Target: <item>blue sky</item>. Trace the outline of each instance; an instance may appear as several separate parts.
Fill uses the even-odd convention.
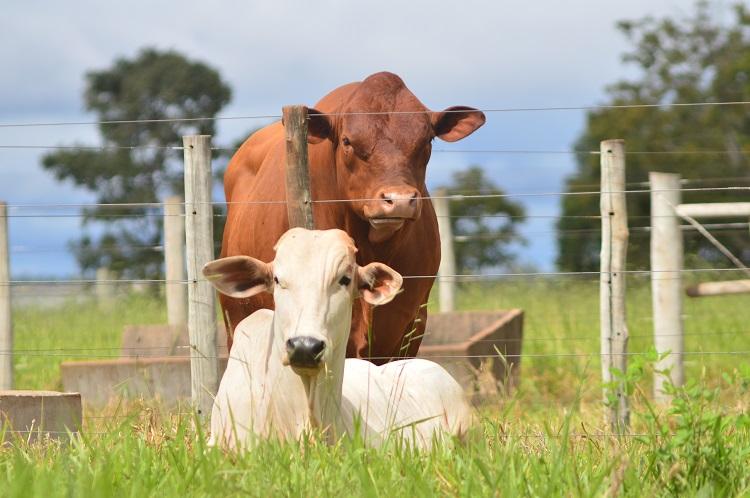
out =
[[[0,123],[11,123],[92,120],[82,106],[83,75],[87,70],[107,68],[117,56],[132,56],[143,46],[174,49],[214,66],[233,89],[233,100],[221,114],[225,116],[276,114],[285,103],[311,104],[335,87],[384,69],[398,73],[417,96],[433,110],[461,104],[484,108],[504,108],[590,105],[603,102],[605,85],[633,73],[619,61],[627,43],[615,28],[616,20],[690,13],[693,1],[657,0],[536,2],[516,1],[411,2],[407,1],[347,2],[341,1],[291,2],[186,1],[58,2],[29,0],[4,4],[0,27],[5,43],[0,44],[3,75],[0,79]],[[492,179],[509,193],[556,192],[574,168],[573,158],[565,154],[536,155],[435,153],[428,168],[428,187],[447,183],[452,172],[477,163],[486,168]],[[490,113],[486,125],[468,139],[454,144],[436,144],[435,149],[505,149],[568,150],[583,128],[584,111]],[[12,275],[71,276],[78,272],[73,258],[66,250],[67,241],[79,237],[84,231],[78,218],[13,217],[10,222]],[[90,202],[92,194],[56,181],[38,165],[42,150],[0,149],[0,200],[13,204]],[[0,145],[33,145],[98,144],[95,126],[61,126],[55,127],[0,128]],[[522,228],[530,244],[518,248],[519,260],[545,270],[553,268],[555,255],[554,218],[531,218]],[[215,144],[230,144],[258,122],[220,120]],[[558,197],[527,197],[519,199],[532,216],[555,216],[559,211]],[[33,215],[40,210],[16,208],[10,215]],[[717,11],[723,13],[729,3],[717,2]]]

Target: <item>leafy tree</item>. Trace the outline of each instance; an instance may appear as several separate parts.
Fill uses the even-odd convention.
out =
[[[95,193],[97,203],[158,203],[167,195],[183,193],[182,151],[169,148],[181,145],[181,136],[189,134],[215,134],[214,120],[194,118],[213,118],[230,100],[231,91],[216,70],[203,63],[187,59],[179,53],[145,48],[133,59],[119,58],[108,69],[86,73],[85,108],[95,113],[99,121],[119,121],[115,123],[100,123],[99,128],[104,150],[76,149],[57,150],[43,157],[43,166],[60,180],[68,180]],[[84,224],[94,221],[106,224],[105,234],[97,241],[86,236],[71,244],[83,272],[105,266],[124,276],[132,278],[159,278],[164,256],[151,248],[161,243],[162,237],[161,209],[154,207],[119,208],[101,206],[84,209]]]
[[[524,208],[506,197],[474,198],[468,197],[459,202],[451,203],[450,220],[454,236],[456,240],[454,246],[457,270],[462,273],[474,272],[489,267],[495,267],[513,262],[514,257],[507,249],[509,243],[522,240],[516,230],[517,226],[524,218]],[[493,183],[479,166],[471,166],[467,170],[454,172],[450,186],[444,187],[448,195],[494,195],[505,193]]]
[[[599,141],[611,138],[625,138],[627,151],[627,179],[629,189],[647,189],[648,171],[675,172],[688,180],[687,187],[712,187],[745,184],[749,181],[747,148],[750,143],[750,116],[746,105],[669,106],[676,103],[750,101],[750,15],[744,5],[735,6],[733,24],[726,26],[712,18],[708,4],[700,1],[691,16],[675,19],[646,19],[620,22],[618,26],[632,44],[632,49],[623,56],[624,62],[637,67],[640,72],[635,79],[619,81],[608,88],[608,105],[659,104],[659,107],[622,109],[600,108],[588,113],[586,128],[574,147],[582,151],[599,150]],[[558,223],[558,265],[561,269],[578,271],[597,269],[600,246],[599,220],[584,217],[570,218],[564,217],[599,214],[599,196],[566,196],[562,202],[562,216]],[[567,180],[568,191],[597,190],[600,172],[598,158],[582,153],[578,158],[577,172]],[[648,231],[632,231],[628,260],[632,267],[648,268]],[[649,225],[649,194],[630,194],[627,199],[631,227]],[[721,265],[722,258],[704,238],[686,231],[685,251]],[[750,262],[746,231],[716,232],[719,239],[739,256]],[[683,192],[683,202],[726,202],[742,199],[743,193],[718,192]],[[586,229],[572,237],[561,230]]]

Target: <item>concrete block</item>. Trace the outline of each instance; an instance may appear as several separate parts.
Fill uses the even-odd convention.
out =
[[[111,360],[76,361],[62,362],[61,367],[63,389],[79,391],[87,405],[102,406],[116,398],[141,398],[158,399],[169,406],[191,398],[190,357],[149,357],[147,358],[123,358]],[[219,358],[219,376],[223,375],[227,362],[226,358]]]
[[[81,395],[76,392],[68,392],[8,390],[0,392],[0,433],[3,433],[2,427],[6,428],[4,436],[4,441],[11,441],[16,437],[26,440],[33,441],[46,436],[55,439],[67,438],[69,433],[76,433],[81,429],[82,421],[82,410]]]
[[[418,356],[439,363],[451,373],[462,386],[475,395],[482,396],[496,393],[502,385],[506,390],[512,388],[519,382],[523,332],[523,311],[519,309],[498,311],[477,311],[438,313],[429,314],[425,334]]]

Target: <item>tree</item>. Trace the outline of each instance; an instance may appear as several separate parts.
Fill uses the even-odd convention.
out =
[[[747,148],[750,143],[750,116],[745,105],[670,106],[677,103],[750,101],[750,16],[744,5],[735,6],[733,25],[726,26],[713,19],[707,3],[699,1],[692,16],[676,19],[654,19],[649,17],[638,21],[623,21],[617,25],[634,47],[622,57],[625,63],[637,66],[640,75],[635,79],[619,81],[608,88],[609,105],[657,104],[661,107],[620,109],[600,108],[588,113],[586,129],[575,144],[576,151],[598,151],[600,140],[624,137],[628,151],[641,151],[627,155],[627,180],[630,189],[645,189],[649,171],[677,172],[690,182],[689,187],[711,187],[737,185],[739,180],[749,180]],[[579,271],[597,269],[600,246],[599,220],[584,217],[570,218],[565,217],[599,214],[599,196],[566,196],[562,202],[562,215],[558,223],[558,266],[564,270]],[[598,157],[580,153],[576,173],[567,180],[568,191],[596,190],[600,180]],[[632,231],[628,260],[631,267],[648,268],[648,232]],[[648,194],[630,194],[627,199],[631,226],[648,226],[650,206]],[[685,240],[685,251],[720,264],[722,257],[703,237],[690,235]],[[748,262],[749,258],[746,230],[716,233],[722,242]],[[683,202],[727,202],[741,199],[743,195],[726,192],[684,192]],[[570,238],[563,229],[593,229]]]
[[[213,118],[229,102],[231,92],[216,70],[203,63],[189,60],[177,52],[145,48],[133,59],[120,58],[108,69],[86,73],[85,108],[96,114],[104,148],[100,150],[58,150],[43,157],[43,166],[60,180],[68,180],[95,193],[97,204],[124,203],[157,203],[170,194],[183,194],[182,151],[170,148],[182,145],[181,136],[189,134],[215,134]],[[72,244],[79,265],[84,272],[104,266],[128,278],[160,278],[163,256],[152,248],[162,241],[161,209],[153,207],[116,207],[96,206],[84,210],[84,224],[94,221],[106,223],[105,234],[97,241],[85,236]]]
[[[461,273],[469,273],[510,263],[514,260],[514,256],[506,249],[509,243],[522,240],[516,230],[517,226],[524,218],[524,210],[521,205],[510,200],[506,197],[492,197],[476,198],[468,197],[450,204],[451,226],[456,241],[454,245],[457,269]],[[475,165],[453,174],[452,183],[445,188],[447,195],[501,195],[505,193],[486,177],[481,167]]]

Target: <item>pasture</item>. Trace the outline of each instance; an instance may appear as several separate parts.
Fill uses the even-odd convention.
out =
[[[746,355],[698,353],[750,351],[750,309],[744,296],[729,296],[685,301],[685,346],[688,384],[677,392],[672,407],[660,408],[651,404],[650,354],[630,356],[629,386],[632,393],[632,426],[626,436],[614,437],[603,423],[599,353],[598,278],[557,278],[480,280],[462,284],[458,296],[459,309],[524,308],[526,316],[520,386],[511,396],[489,399],[478,411],[480,423],[466,441],[438,446],[423,454],[392,447],[368,450],[358,441],[345,440],[330,448],[314,435],[300,445],[265,442],[252,452],[234,456],[204,446],[205,431],[186,408],[169,411],[155,403],[115,403],[103,410],[85,412],[83,437],[72,443],[24,444],[0,447],[0,486],[3,496],[45,495],[132,496],[218,496],[230,494],[308,496],[353,495],[376,496],[452,495],[461,496],[596,496],[621,494],[625,496],[740,496],[750,493],[750,416],[750,370]],[[124,324],[162,323],[167,319],[162,299],[122,291],[115,306],[104,310],[80,301],[53,308],[27,306],[15,310],[16,352],[15,370],[18,388],[60,388],[58,363],[66,359],[119,356],[120,336]],[[647,277],[628,277],[629,351],[646,353],[652,343],[650,291]]]

